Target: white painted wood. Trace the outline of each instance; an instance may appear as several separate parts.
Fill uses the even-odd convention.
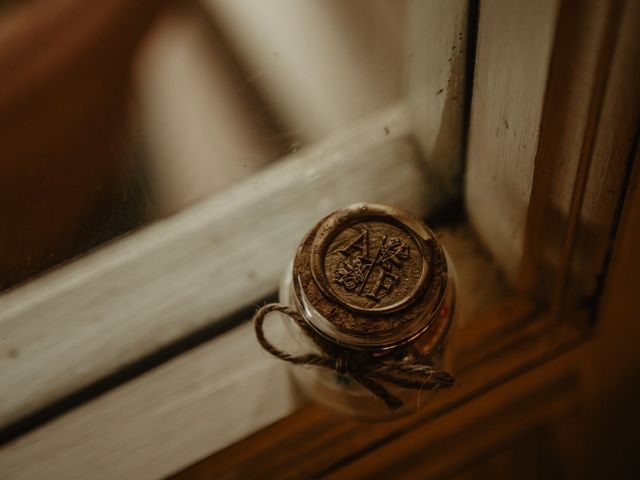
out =
[[[290,391],[285,364],[271,358],[259,349],[250,325],[245,325],[165,364],[161,367],[82,406],[8,445],[0,449],[0,477],[14,480],[23,479],[149,479],[162,478],[272,422],[292,412],[298,404],[295,395]]]
[[[521,264],[526,223],[545,92],[559,6],[559,0],[482,0],[480,10],[465,184],[466,204],[472,224],[511,280],[515,282]]]
[[[468,31],[468,0],[414,0],[410,3],[409,84],[409,103],[414,134],[421,148],[428,170],[440,178],[443,194],[450,196],[461,193],[460,179],[462,159],[466,66]]]
[[[409,127],[403,106],[397,106],[321,144],[285,159],[227,192],[116,242],[0,297],[0,393],[0,425],[9,423],[75,391],[141,357],[274,292],[285,267],[301,237],[320,218],[332,210],[356,201],[376,201],[400,206],[423,218],[439,201],[432,184],[425,178],[412,142],[407,136]]]
[[[213,453],[290,414],[300,406],[302,401],[289,384],[285,364],[261,351],[250,325],[244,325],[190,351],[23,436],[0,450],[0,477],[14,479],[155,479],[174,473]],[[490,258],[484,254],[468,227],[463,225],[435,230],[458,269],[463,323],[473,317],[489,305],[493,305],[507,293]],[[268,329],[278,328],[276,321],[268,324]]]
[[[530,196],[524,248],[519,287],[540,301],[553,302],[567,258],[565,246],[570,224],[577,214],[573,192],[579,191],[580,179],[588,165],[596,113],[601,103],[602,81],[608,68],[606,64],[611,55],[602,56],[602,46],[610,43],[607,33],[611,20],[609,13],[611,2],[598,0],[580,0],[581,14],[575,15],[575,4],[564,2],[558,16],[553,57],[550,66],[539,136],[532,190]],[[583,258],[585,266],[593,261]]]

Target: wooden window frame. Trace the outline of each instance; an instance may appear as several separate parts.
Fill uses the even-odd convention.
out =
[[[424,218],[459,191],[458,164],[463,149],[465,77],[469,3],[445,0],[414,4],[413,21],[432,22],[413,40],[414,56],[409,99],[331,139],[288,158],[225,193],[86,256],[0,297],[1,391],[6,392],[0,410],[2,424],[11,427],[182,338],[204,331],[244,307],[272,294],[299,238],[321,214],[363,198],[399,205]],[[514,295],[493,305],[461,329],[452,345],[456,374],[463,380],[459,386],[438,396],[418,415],[378,427],[373,434],[345,447],[343,462],[402,433],[418,428],[503,383],[589,340],[586,318],[599,294],[632,165],[640,100],[635,93],[622,97],[614,93],[635,84],[640,56],[633,41],[638,22],[634,2],[590,2],[582,16],[571,15],[572,1],[536,2],[530,15],[522,15],[523,2],[484,1],[480,9],[472,106],[466,156],[465,198],[471,224],[516,287]],[[207,341],[21,435],[0,450],[0,469],[15,478],[40,476],[156,478],[174,473],[286,417],[311,410],[290,386],[285,366],[261,353],[246,323]],[[495,42],[505,41],[490,28],[500,23],[526,29],[538,54],[533,60],[506,56],[497,64]],[[516,221],[501,206],[514,183],[525,190],[528,203],[518,209]],[[560,211],[556,243],[548,245],[540,233],[550,211]],[[298,467],[307,472],[329,471],[321,455]],[[530,166],[519,176],[495,158],[512,158]],[[515,74],[531,80],[513,92],[500,90]],[[564,51],[583,47],[584,54],[566,66]],[[322,412],[310,417],[304,428],[320,425],[328,417]],[[504,244],[516,232],[516,250],[505,253]],[[522,109],[522,93],[538,110]],[[502,66],[484,78],[482,68],[498,64]],[[248,459],[246,451],[225,466]],[[539,278],[549,279],[550,289],[537,284]],[[484,127],[497,131],[494,136],[483,135]],[[487,222],[493,208],[502,214]],[[584,244],[593,257],[585,263]],[[577,137],[558,136],[559,128]],[[490,101],[501,109],[482,108]],[[574,276],[589,277],[573,284]],[[577,100],[588,99],[585,109]]]

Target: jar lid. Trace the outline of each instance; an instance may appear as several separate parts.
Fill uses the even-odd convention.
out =
[[[374,203],[358,203],[332,213],[317,224],[305,238],[298,249],[293,266],[293,285],[297,306],[312,327],[328,339],[344,346],[359,349],[386,349],[411,340],[426,330],[437,316],[437,312],[444,298],[447,284],[447,264],[443,249],[433,233],[425,224],[399,208]]]

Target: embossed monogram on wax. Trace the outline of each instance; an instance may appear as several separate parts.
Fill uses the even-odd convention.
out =
[[[347,245],[336,250],[346,258],[336,266],[333,273],[336,283],[349,292],[354,292],[376,302],[380,301],[383,297],[389,294],[392,290],[402,279],[402,267],[405,262],[410,259],[411,251],[409,245],[396,236],[383,235],[378,237],[371,236],[373,249],[370,248],[370,232],[364,227],[360,232],[356,233]]]

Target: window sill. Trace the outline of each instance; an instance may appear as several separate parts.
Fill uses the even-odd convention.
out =
[[[81,477],[98,472],[105,478],[112,478],[122,472],[137,478],[155,478],[179,471],[299,411],[305,404],[290,384],[286,365],[260,350],[250,324],[244,324],[77,408],[6,445],[0,452],[0,465],[4,471],[14,473],[17,478],[59,474],[66,477]],[[461,384],[450,391],[440,392],[420,414],[380,427],[360,444],[344,445],[344,456],[409,428],[414,428],[538,364],[553,353],[570,346],[579,338],[574,330],[557,324],[540,315],[532,303],[520,298],[507,298],[490,260],[482,254],[468,228],[464,225],[456,228],[446,227],[436,230],[457,265],[462,289],[467,289],[466,321],[452,342],[453,366]],[[324,412],[304,428],[319,428],[332,413]],[[308,458],[308,471],[317,471],[322,466]],[[495,283],[491,288],[475,288],[483,283]],[[493,306],[482,314],[485,305]]]

